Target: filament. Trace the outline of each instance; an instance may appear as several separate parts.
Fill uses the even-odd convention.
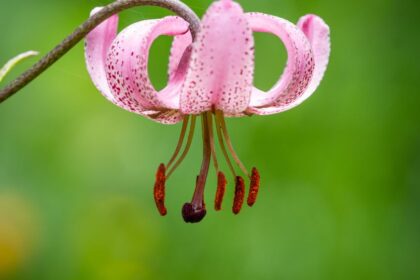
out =
[[[184,141],[187,128],[188,127],[189,115],[185,116],[187,117],[184,117],[183,123],[180,135],[177,146],[173,155],[166,166],[167,169],[169,169],[172,164],[173,164],[181,149]]]
[[[225,140],[229,150],[234,160],[242,171],[247,177],[251,177],[250,176],[246,168],[239,158],[234,149],[232,144],[228,133],[223,115],[223,112],[219,111],[216,111],[216,119],[221,128]]]
[[[220,125],[218,124],[217,115],[216,116],[216,128],[219,144],[230,170],[235,178],[237,176],[235,170],[229,157],[229,155],[226,149],[225,144],[223,140],[223,137]]]
[[[185,158],[188,153],[191,146],[194,134],[195,127],[196,121],[196,116],[193,115],[191,118],[191,123],[188,137],[186,145],[184,149],[184,151],[180,157],[176,162],[169,172],[167,174],[166,179],[170,179],[169,178],[171,175],[179,166]]]
[[[208,129],[209,139],[210,143],[211,153],[214,165],[217,174],[219,171],[219,167],[216,154],[214,142],[213,125],[212,113],[211,112],[207,112],[207,119],[208,125],[207,123]]]

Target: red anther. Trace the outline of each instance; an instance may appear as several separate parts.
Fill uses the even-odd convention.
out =
[[[154,187],[154,196],[155,202],[159,212],[163,217],[167,214],[167,210],[164,203],[165,197],[165,192],[166,172],[166,168],[164,164],[160,164],[157,171],[156,175],[156,179]]]
[[[244,201],[245,193],[245,184],[243,178],[239,176],[237,176],[236,179],[235,191],[233,207],[232,210],[235,215],[239,214],[239,211],[240,213]]]
[[[215,200],[215,210],[220,212],[222,204],[226,186],[227,182],[227,181],[223,172],[218,172],[217,190]]]
[[[247,202],[247,203],[251,208],[255,203],[258,195],[260,183],[260,175],[257,169],[254,167],[252,170],[250,186]]]

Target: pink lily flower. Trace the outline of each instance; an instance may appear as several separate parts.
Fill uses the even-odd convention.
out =
[[[247,203],[250,207],[256,202],[261,177],[256,167],[250,171],[243,165],[233,148],[225,123],[225,118],[279,113],[295,107],[312,95],[322,79],[328,63],[330,50],[329,28],[322,19],[315,15],[304,15],[296,25],[282,18],[259,13],[244,13],[240,5],[231,0],[220,0],[211,5],[201,22],[201,28],[193,43],[188,24],[181,18],[172,16],[159,19],[141,21],[129,26],[117,35],[118,17],[113,16],[99,26],[88,35],[85,50],[88,71],[95,85],[104,96],[119,107],[163,124],[174,124],[183,121],[181,134],[174,154],[167,164],[161,164],[158,168],[154,190],[154,196],[157,207],[161,215],[166,215],[167,211],[164,203],[166,182],[188,153],[192,140],[197,116],[202,116],[203,144],[203,160],[200,172],[196,179],[196,185],[192,201],[183,205],[182,213],[184,220],[192,223],[201,221],[206,213],[204,190],[211,159],[218,175],[218,182],[214,205],[216,210],[220,211],[227,182],[225,174],[219,168],[215,150],[213,125],[214,126],[219,143],[235,182],[235,192],[232,210],[235,214],[239,213],[245,198],[245,181],[238,173],[231,159],[235,162],[250,181]],[[286,47],[288,58],[284,72],[277,83],[267,93],[253,87],[254,58],[254,47],[253,32],[264,32],[272,34],[280,38]],[[169,65],[169,78],[168,85],[160,91],[155,90],[149,78],[147,68],[150,47],[155,39],[162,35],[174,36]],[[187,141],[183,153],[181,151],[185,137]],[[189,132],[186,136],[189,123]]]

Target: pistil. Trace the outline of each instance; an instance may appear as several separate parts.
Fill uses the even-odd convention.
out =
[[[185,203],[182,210],[182,214],[185,222],[190,223],[196,223],[201,221],[205,217],[206,213],[206,209],[204,199],[204,194],[205,186],[209,169],[211,157],[211,148],[208,121],[208,116],[205,112],[202,116],[203,155],[203,159],[201,168],[200,173],[196,182],[196,186],[193,197],[191,203]]]

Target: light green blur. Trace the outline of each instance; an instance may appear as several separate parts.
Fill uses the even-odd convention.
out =
[[[211,209],[216,184],[214,171],[210,172],[206,196],[209,210],[206,219],[199,225],[186,225],[179,214],[182,204],[191,198],[201,158],[201,144],[198,132],[189,157],[168,183],[167,196],[168,217],[161,218],[155,209],[152,193],[155,171],[159,163],[168,160],[176,144],[180,126],[163,126],[122,110],[108,102],[93,86],[85,69],[83,43],[79,45],[37,80],[0,106],[0,280],[135,280],[142,279],[341,280],[383,280],[420,279],[420,69],[419,4],[417,0],[338,1],[334,0],[239,0],[245,10],[269,13],[296,22],[300,16],[309,13],[319,14],[331,27],[332,54],[328,71],[316,94],[296,109],[278,115],[227,120],[236,150],[247,167],[258,166],[262,177],[262,190],[256,205],[251,209],[247,207],[236,217],[230,211],[233,189],[231,177],[223,211],[218,213]],[[101,0],[2,0],[0,4],[0,65],[19,53],[33,48],[44,55],[86,18],[92,8],[109,2]],[[267,90],[276,81],[284,66],[286,55],[280,41],[268,35],[256,34],[256,85]],[[165,85],[170,39],[162,38],[153,46],[150,70],[153,82],[160,88]],[[121,14],[121,27],[142,19],[159,17],[170,14],[158,8],[137,8]],[[20,63],[0,85],[5,85],[34,62],[36,58]],[[201,16],[212,1],[208,0],[188,0],[188,4]]]

